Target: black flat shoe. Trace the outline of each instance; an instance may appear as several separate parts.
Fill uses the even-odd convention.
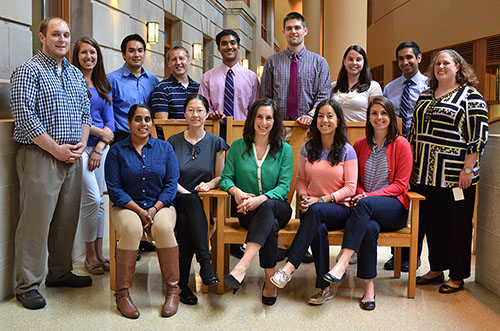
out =
[[[326,282],[327,281],[332,284],[340,283],[341,281],[345,279],[346,275],[346,272],[344,272],[344,273],[340,279],[339,279],[332,275],[328,272],[323,276],[323,278]]]
[[[422,276],[417,276],[416,279],[416,284],[419,285],[423,285],[435,283],[442,283],[444,280],[444,275],[442,272],[441,274],[435,277],[431,278],[426,278]]]
[[[200,276],[202,279],[202,283],[206,286],[211,286],[216,285],[220,283],[220,281],[216,275],[210,263],[207,265],[201,266],[200,271]]]
[[[262,303],[268,306],[271,306],[275,304],[277,299],[277,296],[273,297],[267,297],[262,294]],[[264,291],[265,285],[265,284],[264,282],[263,289]]]
[[[452,293],[454,293],[464,289],[464,282],[462,279],[460,286],[456,287],[452,287],[452,286],[446,284],[442,284],[439,288],[439,293],[447,294]]]
[[[92,284],[92,280],[91,277],[87,276],[78,276],[72,273],[70,273],[70,277],[62,281],[53,282],[47,281],[45,281],[45,285],[48,287],[76,287],[74,288],[86,287],[90,286]]]
[[[188,305],[193,305],[197,304],[198,300],[197,296],[191,291],[189,287],[184,287],[181,289],[180,298],[180,302],[181,302]]]
[[[364,297],[364,295],[361,299],[360,303],[360,307],[361,309],[371,311],[369,310],[374,310],[376,306],[375,301],[368,301],[364,302],[362,301]],[[377,296],[374,296],[374,300],[375,298]]]
[[[231,274],[226,274],[224,277],[224,281],[225,283],[228,287],[233,289],[233,294],[234,294],[241,288],[242,282],[240,282]]]

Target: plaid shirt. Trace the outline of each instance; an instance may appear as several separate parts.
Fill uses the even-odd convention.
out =
[[[312,109],[316,107],[321,101],[330,97],[330,73],[328,63],[324,58],[317,54],[309,51],[304,47],[297,53],[299,62],[298,68],[299,72],[298,91],[298,117],[308,113]],[[268,58],[265,64],[260,87],[260,97],[274,99],[278,104],[280,108],[283,120],[289,120],[287,111],[290,75],[290,68],[294,52],[287,48],[286,50],[275,54]]]
[[[82,124],[91,125],[90,102],[88,97],[86,84],[82,73],[64,58],[62,62],[62,69],[59,73],[56,61],[39,51],[36,55],[14,70],[11,76],[10,105],[15,123],[15,127],[13,136],[14,140],[22,144],[33,144],[32,139],[37,137],[47,132],[57,144],[76,144],[81,140]]]

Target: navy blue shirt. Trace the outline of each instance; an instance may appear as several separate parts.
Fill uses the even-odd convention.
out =
[[[150,106],[154,114],[161,112],[168,112],[168,119],[184,119],[184,103],[188,96],[198,93],[198,91],[200,84],[188,77],[189,82],[187,87],[184,87],[172,74],[158,84],[151,95],[150,102]]]
[[[159,140],[151,137],[142,150],[142,155],[139,154],[131,142],[130,137],[125,139],[114,144],[111,148],[107,156],[105,166],[105,177],[110,199],[115,205],[122,207],[132,200],[138,204],[141,208],[146,209],[150,208],[154,205],[156,201],[161,201],[168,207],[173,205],[173,201],[176,195],[179,176],[179,170],[176,156],[172,147],[168,142]]]

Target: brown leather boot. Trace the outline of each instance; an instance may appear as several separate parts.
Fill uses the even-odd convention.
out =
[[[157,252],[162,276],[163,283],[167,284],[167,287],[165,301],[162,312],[162,317],[169,317],[174,315],[177,311],[180,298],[180,289],[178,285],[179,279],[179,253],[178,246],[167,248],[157,248]]]
[[[117,276],[115,295],[117,307],[123,316],[133,319],[137,319],[140,315],[139,311],[132,301],[128,289],[132,286],[134,278],[136,261],[138,250],[128,250],[116,249],[116,278]]]

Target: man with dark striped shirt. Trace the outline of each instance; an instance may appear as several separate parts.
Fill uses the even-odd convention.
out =
[[[155,118],[160,119],[184,119],[184,103],[187,97],[198,92],[200,84],[189,77],[188,73],[189,71],[190,56],[188,51],[182,46],[176,46],[168,51],[167,56],[168,64],[171,70],[171,74],[165,79],[160,82],[155,88],[151,96],[150,105]]]

